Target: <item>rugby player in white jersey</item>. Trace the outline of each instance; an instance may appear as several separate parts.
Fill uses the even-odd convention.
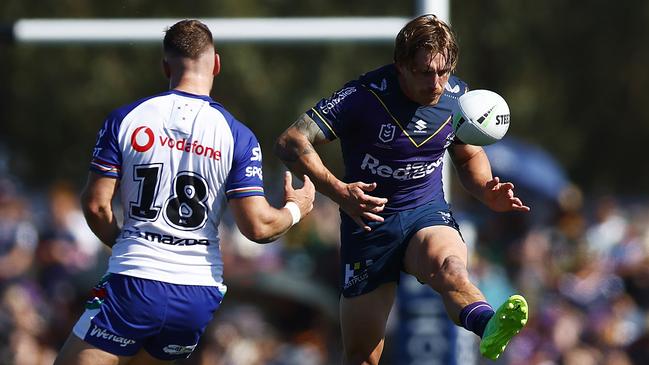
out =
[[[135,102],[117,109],[110,114],[99,132],[82,201],[87,221],[94,233],[112,249],[107,274],[94,289],[83,313],[56,359],[55,365],[171,364],[176,359],[189,357],[227,290],[222,279],[223,266],[219,246],[218,226],[226,204],[231,207],[237,226],[246,237],[260,243],[274,241],[312,210],[315,190],[307,176],[302,189],[292,189],[290,172],[285,175],[285,207],[277,209],[268,204],[263,191],[261,151],[255,135],[209,96],[214,77],[220,70],[220,60],[214,48],[211,31],[197,20],[184,20],[169,27],[164,38],[164,70],[170,81],[170,90]],[[119,226],[110,203],[119,189],[124,213],[123,227]]]

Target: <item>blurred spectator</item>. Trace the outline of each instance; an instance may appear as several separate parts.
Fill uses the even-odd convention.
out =
[[[481,222],[463,218],[464,236],[476,250],[487,254],[471,258],[472,274],[488,297],[503,297],[515,291],[522,291],[529,299],[531,315],[527,326],[498,363],[516,365],[645,365],[649,356],[649,202],[622,204],[614,196],[590,201],[573,185],[560,197],[559,202],[544,205],[556,210],[547,212],[545,221],[519,221],[507,215],[482,216]],[[269,245],[258,245],[245,240],[227,218],[219,229],[226,267],[225,276],[229,289],[218,317],[209,328],[196,353],[178,365],[326,365],[340,363],[340,337],[335,315],[330,308],[338,289],[338,277],[335,263],[338,258],[338,208],[326,198],[318,197],[313,212],[282,240]],[[83,309],[85,292],[103,273],[105,260],[97,257],[108,253],[85,226],[78,204],[78,191],[68,183],[56,183],[48,190],[47,201],[27,200],[12,181],[0,178],[0,365],[50,365],[67,332]],[[37,229],[30,210],[33,206],[48,206]],[[597,207],[592,217],[583,212],[591,203]],[[319,290],[330,297],[318,297]],[[464,211],[474,212],[469,205]]]
[[[0,307],[4,317],[1,326],[0,331],[3,335],[6,347],[2,349],[0,361],[3,364],[26,365],[48,365],[52,364],[56,355],[56,350],[48,345],[45,339],[47,334],[48,326],[46,319],[42,314],[45,310],[46,305],[31,286],[25,283],[13,283],[3,290],[0,303]]]
[[[36,247],[38,236],[37,230],[31,220],[26,202],[23,197],[19,195],[13,183],[3,178],[0,182],[0,288],[7,283],[23,278],[32,264],[33,260],[34,251]]]
[[[48,197],[49,213],[42,237],[39,250],[40,259],[43,264],[62,267],[60,268],[69,273],[75,273],[92,269],[97,263],[97,256],[103,245],[87,226],[80,206],[78,193],[68,182],[59,182],[51,186]]]

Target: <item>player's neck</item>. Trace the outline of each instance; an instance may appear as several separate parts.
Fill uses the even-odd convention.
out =
[[[402,76],[398,74],[397,77],[398,83],[402,94],[410,101],[421,105],[413,96],[409,87],[407,83]]]
[[[181,91],[192,94],[199,95],[204,95],[209,96],[212,88],[213,78],[195,77],[191,77],[187,76],[176,79],[172,77],[169,84],[169,89]]]

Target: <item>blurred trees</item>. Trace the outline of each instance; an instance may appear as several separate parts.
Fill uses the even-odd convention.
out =
[[[644,70],[649,63],[649,3],[633,0],[618,8],[602,0],[593,0],[587,5],[556,0],[533,2],[467,0],[450,4],[452,21],[460,42],[461,53],[458,74],[474,88],[488,88],[500,92],[508,100],[514,120],[509,134],[545,147],[565,165],[572,179],[588,190],[639,193],[649,184],[649,173],[642,173],[642,145],[649,140],[649,110],[642,107],[649,101],[647,89],[649,74]],[[96,132],[109,110],[135,99],[166,89],[166,81],[160,71],[160,45],[4,45],[0,44],[0,145],[10,157],[9,170],[34,186],[46,186],[60,176],[83,182]],[[280,165],[271,152],[275,137],[304,110],[358,74],[391,61],[392,43],[362,44],[340,43],[308,44],[220,44],[215,33],[216,44],[225,66],[211,94],[257,133],[265,153],[265,166],[271,168]],[[291,1],[286,0],[190,2],[135,0],[116,2],[5,0],[0,6],[0,23],[22,18],[119,17],[199,17],[306,16],[410,16],[414,11],[414,2],[321,0]],[[340,161],[334,156],[336,145],[324,148],[335,168]]]

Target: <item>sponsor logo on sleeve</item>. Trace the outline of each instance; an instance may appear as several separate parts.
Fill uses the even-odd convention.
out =
[[[253,177],[257,176],[259,179],[263,180],[263,174],[262,169],[261,167],[253,166],[249,166],[244,170],[246,171],[245,176],[248,177]]]
[[[321,107],[320,109],[323,114],[328,114],[335,106],[341,102],[348,96],[357,91],[355,87],[347,87],[334,94],[334,96],[326,101]]]
[[[258,143],[257,147],[254,147],[252,150],[252,155],[253,155],[250,160],[253,161],[262,161],[262,157],[261,148]]]

